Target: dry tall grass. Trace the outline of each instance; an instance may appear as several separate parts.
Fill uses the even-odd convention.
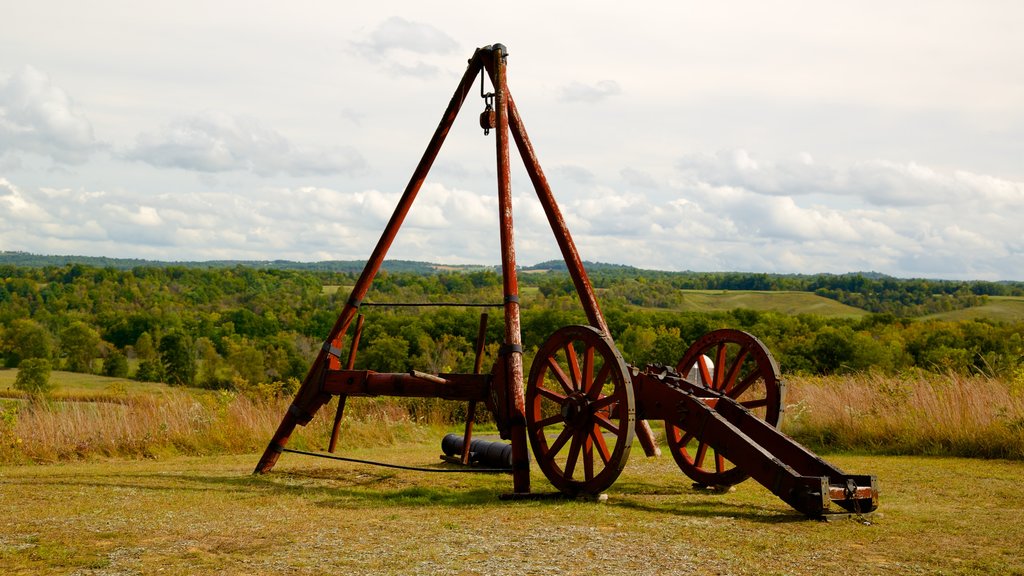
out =
[[[792,378],[788,383],[784,430],[800,441],[816,448],[864,451],[889,454],[948,455],[970,457],[1024,459],[1024,391],[1012,383],[985,376],[939,375],[922,373],[896,377],[876,374]]]
[[[287,410],[290,399],[257,400],[233,393],[197,393],[175,390],[164,394],[127,397],[122,403],[49,401],[9,403],[0,414],[0,462],[50,462],[99,456],[152,458],[167,454],[202,454],[251,452],[263,449]],[[401,407],[382,401],[360,401],[349,403],[341,430],[341,446],[360,446],[389,445],[397,441],[422,438],[429,431],[411,420]],[[307,426],[298,428],[289,447],[303,449],[323,449],[329,436],[334,404],[326,408]]]
[[[901,377],[872,374],[826,377],[799,377],[789,379],[783,430],[814,449],[901,454],[949,455],[975,457],[1024,459],[1024,386],[979,376],[919,374]],[[287,409],[290,398],[253,399],[242,394],[176,390],[120,397],[119,401],[88,402],[57,399],[46,402],[0,400],[0,463],[64,461],[98,456],[148,458],[172,454],[244,453],[262,450]],[[445,425],[462,415],[463,405],[436,400],[350,399],[342,428],[342,447],[382,446],[405,440],[426,440],[440,431],[424,424]],[[326,446],[335,404],[323,408],[308,426],[298,428],[288,447],[316,450]]]

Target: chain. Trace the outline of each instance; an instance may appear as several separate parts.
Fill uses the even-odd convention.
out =
[[[481,71],[480,78],[480,96],[484,99],[485,105],[484,112],[485,114],[494,110],[493,106],[495,95],[493,92],[485,93],[484,86],[484,78],[485,74]],[[485,136],[489,135],[490,128],[484,127],[484,134]]]
[[[856,517],[857,521],[865,525],[870,525],[873,523],[865,517],[861,509],[859,499],[856,497],[857,493],[857,487],[856,482],[852,479],[846,479],[845,495],[847,499],[853,499],[853,512]]]

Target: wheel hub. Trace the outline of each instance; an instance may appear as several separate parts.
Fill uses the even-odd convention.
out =
[[[590,407],[590,401],[584,393],[576,392],[567,397],[561,408],[561,414],[567,426],[571,428],[576,428],[583,427],[589,422],[592,411]]]

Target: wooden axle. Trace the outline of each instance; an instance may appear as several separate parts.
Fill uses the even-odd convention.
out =
[[[357,396],[369,397],[382,396],[434,398],[462,401],[489,401],[492,377],[488,374],[447,374],[431,375],[416,371],[405,373],[385,373],[368,370],[339,370],[326,372],[322,388],[324,392],[334,395]]]

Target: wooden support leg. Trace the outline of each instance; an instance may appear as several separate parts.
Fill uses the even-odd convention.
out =
[[[334,453],[340,431],[340,424],[342,419],[347,397],[348,396],[340,394],[336,413],[334,418],[330,442],[328,449],[328,453]],[[351,371],[354,367],[364,323],[364,316],[360,314],[357,318],[357,325],[350,350],[346,369]]]
[[[332,431],[328,449],[328,453],[334,453],[340,433],[340,426],[347,398],[347,395],[339,395],[337,408],[333,423]]]
[[[653,432],[649,424],[646,420],[637,420],[635,428],[636,436],[640,443],[647,457],[655,457],[661,455],[661,450],[657,445],[654,438]]]
[[[467,69],[427,147],[374,250],[368,259],[362,273],[353,288],[349,298],[326,340],[332,343],[347,330],[382,263],[445,140],[464,101],[473,90],[474,82],[481,69],[483,57],[494,52],[488,49],[478,49],[470,60]],[[329,400],[331,396],[321,397],[319,390],[328,361],[328,352],[322,349],[319,353],[296,396],[296,402],[292,405],[302,412],[301,418],[286,414],[256,468],[255,473],[269,472],[273,467],[296,425],[308,423],[313,414]]]
[[[474,348],[475,352],[474,374],[480,374],[482,367],[483,357],[486,340],[486,331],[488,319],[488,315],[485,311],[480,317],[478,333]],[[463,452],[461,457],[461,461],[464,466],[469,464],[471,442],[472,438],[472,428],[475,421],[476,401],[469,401],[467,411],[466,422],[463,441]]]
[[[463,445],[463,449],[461,457],[461,463],[464,465],[468,465],[470,460],[470,452],[472,436],[472,431],[475,415],[476,406],[477,402],[474,400],[469,402],[467,410],[466,422],[464,432]]]

